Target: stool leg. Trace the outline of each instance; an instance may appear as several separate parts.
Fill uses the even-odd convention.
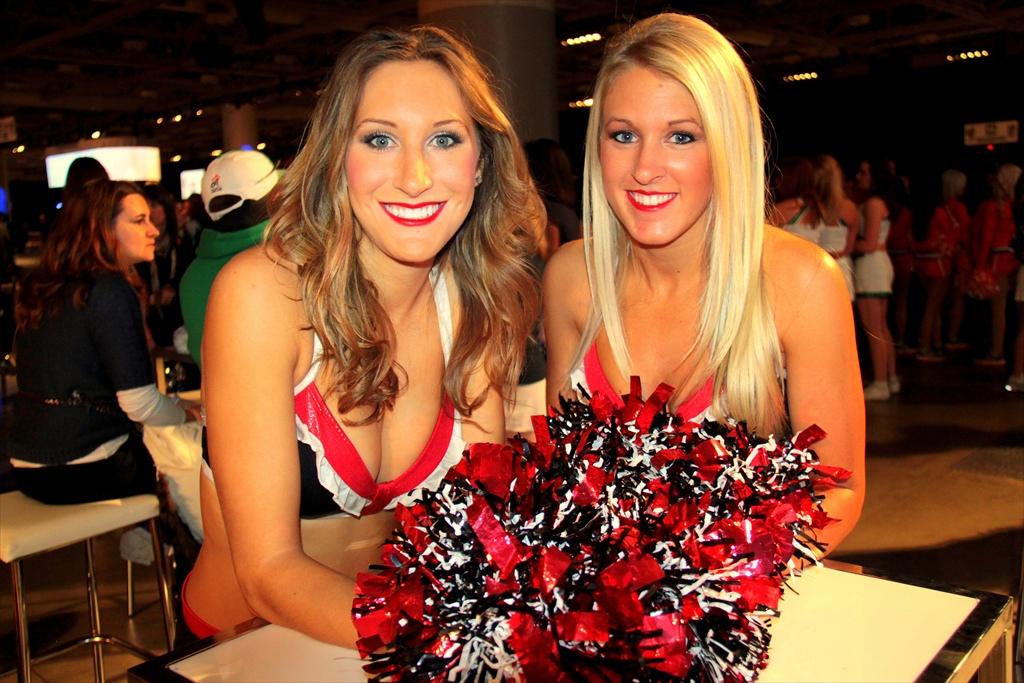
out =
[[[87,585],[90,613],[91,635],[94,639],[101,634],[99,604],[95,573],[93,541],[92,538],[85,540],[87,564]],[[92,643],[93,652],[94,674],[97,683],[104,683],[105,678],[102,654],[102,643],[99,639]]]
[[[11,563],[11,572],[16,628],[18,656],[18,683],[31,683],[31,665],[28,635],[28,626],[21,571],[21,563],[18,559]]]
[[[164,553],[162,540],[158,529],[157,518],[152,518],[149,522],[150,531],[153,543],[154,561],[157,572],[158,589],[163,615],[168,652],[172,649],[176,634],[176,630],[169,577]]]
[[[133,570],[133,564],[129,559],[126,563],[126,569],[127,615],[130,620],[134,615],[134,593]]]

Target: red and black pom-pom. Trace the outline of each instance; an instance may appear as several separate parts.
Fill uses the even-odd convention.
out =
[[[784,575],[800,557],[813,561],[813,531],[830,523],[817,492],[848,476],[846,471],[821,466],[810,446],[825,434],[813,426],[788,439],[760,438],[739,424],[684,422],[663,408],[671,389],[663,385],[645,402],[637,386],[621,408],[599,395],[590,402],[564,401],[559,414],[535,418],[536,444],[514,439],[509,445],[473,444],[436,491],[422,491],[414,505],[397,508],[398,530],[382,551],[382,564],[359,576],[353,613],[367,670],[373,680],[473,681],[480,680],[578,681],[749,681],[766,665],[770,618],[777,613]]]

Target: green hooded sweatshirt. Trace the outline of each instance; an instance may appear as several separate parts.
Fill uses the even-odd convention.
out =
[[[188,268],[182,278],[180,285],[180,299],[184,322],[188,335],[188,350],[197,364],[201,364],[200,352],[207,304],[211,287],[216,275],[232,256],[259,243],[268,222],[266,220],[247,228],[232,232],[221,232],[207,228],[201,234],[195,259]]]

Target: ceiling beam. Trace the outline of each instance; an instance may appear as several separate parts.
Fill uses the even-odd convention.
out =
[[[118,23],[137,14],[159,5],[162,0],[133,0],[118,8],[101,14],[85,22],[76,24],[24,42],[4,50],[0,51],[0,62],[35,51],[43,47],[60,43],[66,40],[93,33],[99,30]]]

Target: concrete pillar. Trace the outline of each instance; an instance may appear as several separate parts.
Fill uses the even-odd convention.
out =
[[[242,105],[224,104],[222,108],[223,151],[238,150],[245,144],[254,149],[258,141],[256,113],[252,104],[247,103]]]
[[[469,42],[480,59],[494,75],[497,87],[522,140],[527,141],[541,137],[558,139],[556,51],[558,45],[555,27],[555,0],[417,0],[420,21],[449,29]]]

